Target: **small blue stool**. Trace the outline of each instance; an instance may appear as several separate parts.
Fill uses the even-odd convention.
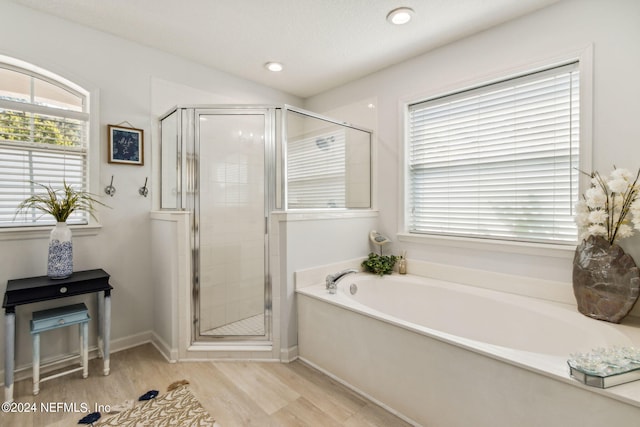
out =
[[[88,323],[90,319],[87,308],[84,303],[79,303],[35,312],[33,313],[31,323],[31,331],[33,343],[33,395],[39,394],[39,384],[40,382],[78,371],[83,370],[83,378],[88,378]],[[79,324],[80,340],[80,367],[62,372],[40,379],[40,333],[59,328],[69,326]]]

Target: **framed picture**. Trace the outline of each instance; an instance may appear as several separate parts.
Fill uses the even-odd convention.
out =
[[[115,163],[135,165],[144,165],[143,134],[143,130],[115,125],[108,125],[109,145],[109,152],[108,163]]]

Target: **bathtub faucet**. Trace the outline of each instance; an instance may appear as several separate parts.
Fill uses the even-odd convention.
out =
[[[335,294],[337,290],[337,282],[345,276],[352,273],[357,273],[360,271],[356,269],[347,269],[337,273],[328,275],[326,278],[326,288],[330,294]]]

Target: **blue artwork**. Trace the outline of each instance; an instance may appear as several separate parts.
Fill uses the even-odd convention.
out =
[[[140,162],[140,135],[137,133],[114,129],[113,132],[113,160],[119,160],[136,162]]]

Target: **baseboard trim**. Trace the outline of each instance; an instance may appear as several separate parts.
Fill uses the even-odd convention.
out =
[[[419,427],[420,424],[391,407],[380,401],[362,390],[330,372],[311,361],[299,355],[298,360],[302,363],[322,373],[351,390],[357,394],[379,406],[411,425]]]
[[[153,331],[147,331],[110,341],[110,354],[112,354],[144,344],[152,342]],[[41,375],[76,364],[79,360],[79,354],[75,353],[69,353],[54,356],[42,361],[40,369]],[[17,367],[14,371],[14,383],[25,379],[32,378],[33,368],[31,363]],[[89,347],[89,359],[94,359],[100,357],[99,351],[97,345]],[[4,367],[0,371],[0,375],[3,380],[1,384],[4,386]]]
[[[280,361],[284,363],[289,363],[294,361],[298,359],[298,346],[296,345],[285,349],[281,349],[280,354]]]
[[[152,342],[152,336],[153,332],[149,330],[125,337],[114,340],[111,340],[111,353],[114,353],[141,345],[147,343]]]
[[[159,335],[152,331],[151,336],[151,343],[159,352],[169,363],[176,363],[178,359],[178,349],[172,349]]]

